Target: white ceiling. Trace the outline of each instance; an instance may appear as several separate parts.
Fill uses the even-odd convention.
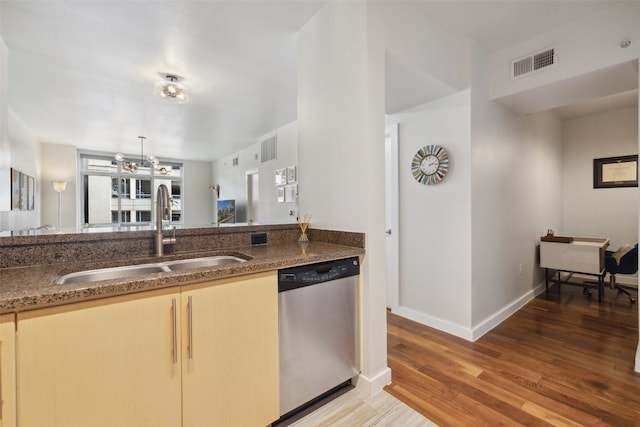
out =
[[[254,142],[257,137],[296,119],[296,33],[326,1],[4,1],[0,3],[2,37],[9,48],[9,104],[17,115],[45,142],[70,143],[85,149],[119,151],[135,154],[139,152],[139,135],[147,136],[147,151],[165,157],[207,160],[234,152]],[[153,97],[154,83],[166,72],[180,75],[192,94],[190,102],[181,106]]]
[[[555,29],[620,2],[613,0],[427,0],[416,3],[427,18],[435,22],[447,31],[462,37],[473,38],[492,53],[520,43],[542,33]]]
[[[139,152],[139,134],[147,137],[146,152],[169,158],[212,160],[245,148],[262,135],[296,119],[296,33],[328,0],[186,1],[16,1],[0,0],[1,35],[9,48],[9,103],[11,108],[36,134],[40,141],[72,144],[84,149],[135,154]],[[424,1],[414,2],[428,18],[453,34],[475,38],[490,51],[495,51],[570,22],[614,3],[606,0],[590,1],[573,0],[555,1],[516,0],[506,1]],[[440,93],[452,90],[413,72],[406,78],[411,66],[390,55],[386,59],[390,78],[386,81],[388,98],[394,109],[415,105],[420,96],[414,85]],[[182,76],[191,93],[191,101],[183,105],[172,104],[153,97],[153,85],[167,72]]]
[[[597,114],[604,112],[637,107],[638,105],[638,91],[637,89],[592,99],[578,103],[564,106],[553,109],[559,117],[566,120]]]

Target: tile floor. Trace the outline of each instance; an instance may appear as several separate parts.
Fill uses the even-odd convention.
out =
[[[353,389],[292,424],[291,427],[319,427],[323,426],[340,427],[362,427],[366,426],[389,427],[438,427],[438,426],[383,390],[374,397],[368,398],[356,389]]]

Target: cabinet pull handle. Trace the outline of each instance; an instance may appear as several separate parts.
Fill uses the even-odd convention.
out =
[[[193,359],[193,318],[192,296],[188,296],[188,326],[189,330],[188,345],[188,353],[189,359]]]
[[[173,350],[173,363],[177,365],[177,317],[176,302],[176,298],[172,298],[172,328]]]

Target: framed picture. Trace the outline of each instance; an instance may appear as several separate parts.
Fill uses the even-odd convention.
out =
[[[217,211],[218,223],[235,223],[235,200],[217,200]]]
[[[638,187],[638,155],[629,155],[623,156],[606,158],[594,159],[593,168],[593,188]]]
[[[287,168],[287,183],[292,183],[296,182],[297,179],[296,166],[291,166]]]
[[[19,177],[20,181],[20,210],[28,210],[28,176],[20,171]]]
[[[277,202],[280,203],[284,203],[285,199],[285,189],[284,187],[280,187],[276,189],[277,191]]]
[[[21,173],[17,170],[11,167],[11,210],[20,210],[20,177]]]
[[[284,187],[284,199],[285,203],[295,202],[295,197],[297,194],[297,185],[288,185]]]
[[[277,169],[275,172],[275,184],[278,185],[284,185],[288,182],[286,182],[287,176],[287,170],[288,169],[285,168],[281,169]]]
[[[27,183],[28,191],[28,204],[27,209],[30,210],[34,210],[35,208],[35,180],[32,176],[28,176],[28,185]]]

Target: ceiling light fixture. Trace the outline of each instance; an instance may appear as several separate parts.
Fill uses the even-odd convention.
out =
[[[123,153],[116,153],[114,157],[117,162],[122,163],[122,169],[129,172],[136,173],[139,167],[146,167],[151,168],[158,165],[159,161],[157,157],[151,154],[144,156],[144,142],[147,138],[144,136],[139,136],[141,147],[141,152],[140,161],[139,165],[132,161],[126,159]]]
[[[159,97],[180,104],[185,103],[189,101],[189,93],[187,88],[183,85],[179,83],[183,78],[179,76],[171,74],[163,74],[164,81],[159,82],[155,85],[154,94]]]

